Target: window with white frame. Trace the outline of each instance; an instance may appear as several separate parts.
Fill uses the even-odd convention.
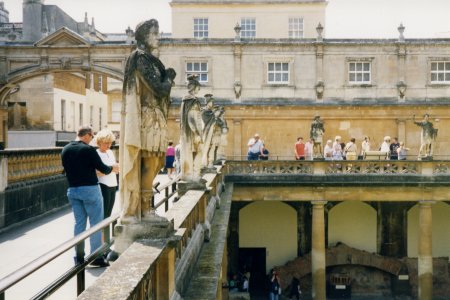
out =
[[[89,109],[89,123],[90,121],[89,125],[92,126],[93,126],[94,122],[94,107],[91,105]]]
[[[254,18],[241,18],[241,25],[240,23],[241,29],[240,34],[241,38],[255,38],[256,36],[256,19]]]
[[[370,84],[371,82],[371,62],[350,62],[348,63],[349,83],[354,84]]]
[[[83,117],[84,113],[83,105],[81,102],[79,105],[79,126],[83,126],[84,125],[84,121]]]
[[[111,107],[111,122],[118,123],[121,121],[121,102],[119,101],[113,101]]]
[[[285,84],[289,83],[289,63],[287,62],[268,62],[267,67],[267,82],[270,84]]]
[[[190,62],[186,62],[186,80],[191,75],[197,75],[198,79],[200,83],[208,83],[209,79],[208,72],[208,64],[207,62],[199,61],[192,61]]]
[[[431,63],[431,83],[450,83],[450,61],[434,61],[432,62]]]
[[[299,18],[298,17],[294,18],[289,18],[289,29],[288,34],[289,32],[289,38],[297,39],[298,38],[303,38],[303,33],[304,35],[303,28],[303,18]]]
[[[103,75],[99,74],[98,77],[98,91],[101,92],[103,91]]]
[[[88,74],[90,75],[90,89],[94,89],[94,74],[92,73]]]
[[[61,131],[65,131],[66,129],[66,100],[62,99],[61,100]]]
[[[99,130],[103,129],[102,128],[102,108],[99,108]]]
[[[208,18],[194,18],[194,38],[208,38],[208,33],[209,29],[208,22]]]

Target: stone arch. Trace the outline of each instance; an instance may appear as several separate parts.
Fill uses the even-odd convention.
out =
[[[274,266],[281,264],[297,256],[297,211],[290,206],[280,201],[256,201],[240,209],[239,214],[239,247],[244,248],[266,248],[266,273]]]
[[[445,202],[435,202],[432,206],[432,249],[433,257],[449,257],[450,253],[450,238],[448,234],[448,229],[450,226],[450,220],[448,217],[450,214],[450,205]],[[408,210],[407,217],[407,257],[418,257],[418,239],[419,217],[419,204],[416,204]]]
[[[399,275],[401,271],[407,270],[406,266],[400,259],[383,256],[365,251],[352,248],[340,242],[337,246],[326,249],[326,268],[343,265],[351,265],[369,267],[377,269],[395,276]],[[307,275],[311,274],[311,253],[309,253],[302,257],[298,257],[282,266],[276,268],[280,274],[281,284],[282,287],[287,287],[292,281],[293,277],[302,278]]]
[[[5,101],[10,91],[16,87],[20,83],[35,77],[43,76],[44,75],[62,72],[71,73],[85,73],[90,72],[104,74],[110,77],[118,80],[123,81],[123,71],[121,70],[109,68],[95,66],[87,68],[74,68],[66,69],[62,68],[58,69],[44,70],[38,65],[37,66],[29,67],[14,71],[8,74],[8,83],[0,87],[0,107],[6,105]]]
[[[375,209],[367,203],[356,201],[346,201],[338,204],[331,209],[328,213],[328,245],[334,245],[339,242],[344,243],[352,247],[374,253],[377,251],[377,213]]]

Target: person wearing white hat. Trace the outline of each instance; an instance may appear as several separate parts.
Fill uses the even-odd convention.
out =
[[[390,136],[385,136],[384,139],[383,143],[381,144],[380,151],[385,152],[390,152],[390,140],[391,140]]]

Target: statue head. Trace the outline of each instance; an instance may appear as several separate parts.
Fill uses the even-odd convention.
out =
[[[204,97],[205,97],[206,105],[212,107],[213,105],[213,100],[212,96],[214,95],[210,94],[205,94]]]
[[[424,114],[423,118],[425,118],[423,119],[427,121],[429,118],[429,114],[425,113],[427,114]]]
[[[136,26],[135,34],[135,38],[137,42],[138,47],[142,49],[149,48],[150,50],[158,48],[159,44],[159,22],[155,19],[151,19],[140,23]]]
[[[188,82],[187,87],[190,94],[196,94],[199,90],[201,85],[200,84],[198,80],[198,76],[194,75],[189,75],[188,78]]]

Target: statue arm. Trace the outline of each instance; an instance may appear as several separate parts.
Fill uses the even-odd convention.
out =
[[[141,79],[153,92],[158,98],[168,97],[170,93],[171,88],[173,84],[173,80],[176,75],[175,71],[172,69],[168,69],[166,76],[162,77],[162,74],[158,74],[155,69],[159,68],[149,59],[144,55],[140,55],[137,59],[137,64],[136,68],[139,74]]]

